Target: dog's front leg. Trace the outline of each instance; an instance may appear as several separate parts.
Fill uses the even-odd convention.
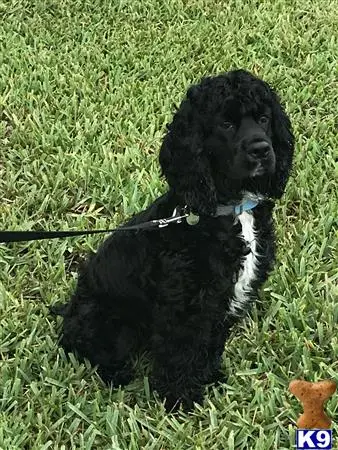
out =
[[[194,402],[199,403],[203,402],[203,392],[205,384],[213,375],[215,368],[215,355],[212,348],[212,339],[205,332],[205,325],[208,329],[208,324],[204,323],[202,328],[202,317],[187,320],[179,323],[167,317],[165,321],[160,320],[153,334],[152,351],[154,361],[153,372],[151,379],[152,388],[156,390],[161,398],[165,401],[166,410],[176,409],[181,403],[185,409],[191,409]]]
[[[182,347],[176,350],[181,351],[181,358],[169,358],[165,361],[155,355],[155,358],[151,383],[152,388],[156,390],[161,399],[165,401],[165,407],[167,411],[175,410],[181,405],[186,409],[192,409],[194,402],[202,404],[203,398],[203,383],[201,374],[198,373],[198,362],[192,360],[192,355],[187,352],[182,352]]]

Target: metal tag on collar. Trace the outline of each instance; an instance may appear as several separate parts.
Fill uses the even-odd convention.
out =
[[[186,219],[187,223],[192,226],[197,224],[198,223],[200,219],[198,215],[196,215],[191,212],[187,215]]]

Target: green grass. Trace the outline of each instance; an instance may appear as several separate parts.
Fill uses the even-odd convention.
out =
[[[203,405],[189,414],[168,415],[150,391],[141,369],[139,378],[126,389],[116,392],[104,387],[92,368],[67,360],[56,344],[57,326],[48,314],[48,305],[68,299],[75,282],[77,261],[89,250],[96,248],[102,237],[0,245],[0,449],[57,449],[240,450],[291,449],[294,443],[294,423],[301,410],[297,400],[288,393],[287,386],[292,378],[304,378],[310,381],[332,377],[338,381],[337,230],[338,203],[337,186],[337,28],[338,4],[333,0],[163,0],[16,0],[0,2],[0,150],[1,228],[6,229],[78,229],[112,227],[148,204],[166,188],[159,178],[157,155],[164,129],[189,84],[203,76],[239,67],[248,68],[274,85],[280,93],[293,122],[297,141],[294,173],[284,198],[279,202],[276,214],[279,249],[277,266],[262,295],[262,304],[238,329],[224,351],[223,369],[229,376],[224,391],[210,388]],[[328,411],[338,421],[338,394],[328,402]]]

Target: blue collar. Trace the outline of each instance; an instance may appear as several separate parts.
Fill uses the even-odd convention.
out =
[[[216,215],[215,213],[214,217],[225,216],[229,216],[231,215],[235,217],[246,211],[252,210],[257,206],[259,202],[251,199],[248,199],[237,205],[223,205],[221,204],[217,206]],[[199,216],[192,213],[186,213],[185,216],[186,220],[189,225],[196,225],[199,221]],[[175,215],[176,208],[174,212]]]
[[[248,211],[253,209],[258,205],[258,201],[250,200],[252,199],[248,199],[237,205],[221,205],[217,206],[217,210],[215,216],[220,216],[233,215],[237,216],[246,211]]]

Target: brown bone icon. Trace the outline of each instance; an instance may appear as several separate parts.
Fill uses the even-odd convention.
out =
[[[336,390],[336,383],[331,380],[326,380],[318,382],[309,382],[302,380],[294,380],[290,382],[289,387],[290,392],[296,396],[300,401],[302,403],[304,412],[299,418],[297,422],[298,428],[309,429],[326,429],[330,428],[332,420],[325,414],[324,407],[324,402],[330,398]]]

